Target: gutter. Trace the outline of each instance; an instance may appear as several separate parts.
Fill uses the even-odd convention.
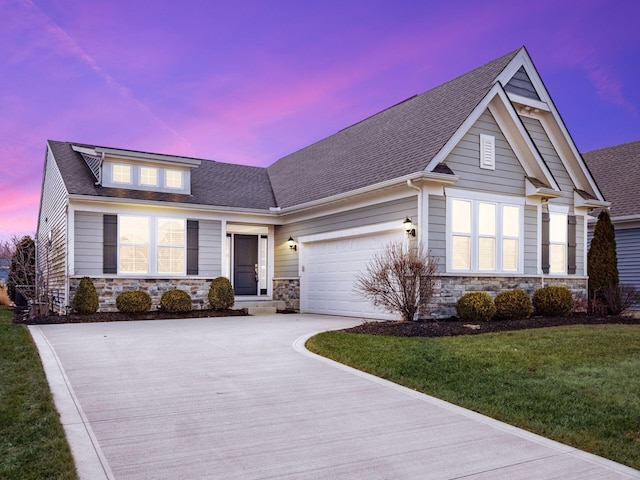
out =
[[[417,208],[418,216],[417,229],[417,233],[416,231],[418,242],[422,239],[422,228],[423,223],[422,219],[423,219],[422,211],[423,189],[418,187],[413,183],[412,179],[407,179],[406,183],[408,187],[417,191],[418,193],[418,203]]]

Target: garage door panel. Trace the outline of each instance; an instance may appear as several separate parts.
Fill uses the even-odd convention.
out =
[[[362,236],[314,242],[304,243],[301,250],[303,270],[301,274],[301,310],[304,312],[363,317],[368,318],[396,319],[398,315],[391,315],[382,310],[374,308],[372,304],[363,300],[355,293],[354,284],[357,274],[365,271],[367,265],[374,255],[389,242],[403,239],[402,232],[395,231]]]

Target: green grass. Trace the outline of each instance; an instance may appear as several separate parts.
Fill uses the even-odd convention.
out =
[[[563,327],[445,338],[402,338],[331,332],[319,334],[308,341],[307,347],[312,351],[367,372],[522,428],[635,468],[640,470],[640,325],[601,325]]]
[[[0,479],[7,480],[77,479],[74,462],[49,389],[37,350],[26,327],[11,324],[12,312],[5,307],[0,306]]]

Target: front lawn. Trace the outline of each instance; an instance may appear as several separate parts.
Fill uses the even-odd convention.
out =
[[[306,345],[311,351],[378,376],[561,442],[636,468],[640,470],[640,325],[583,325],[454,337],[431,338],[375,336],[342,332],[326,332],[311,338]]]
[[[77,479],[74,462],[49,389],[37,350],[26,327],[12,324],[12,312],[5,307],[0,306],[0,478],[6,480]]]

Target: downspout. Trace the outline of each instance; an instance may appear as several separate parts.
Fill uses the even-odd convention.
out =
[[[412,189],[416,190],[418,193],[418,201],[417,210],[418,214],[417,233],[417,237],[419,241],[422,241],[422,236],[421,234],[423,226],[422,206],[422,200],[423,192],[422,188],[415,185],[411,179],[407,179],[407,186]]]

